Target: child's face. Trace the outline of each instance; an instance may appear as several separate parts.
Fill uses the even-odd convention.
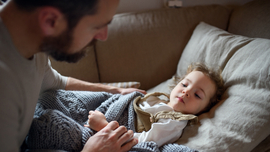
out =
[[[193,71],[187,75],[182,81],[178,83],[172,91],[170,95],[170,102],[167,104],[170,106],[175,110],[173,111],[181,112],[185,114],[196,114],[200,112],[207,106],[210,101],[210,100],[214,95],[215,91],[215,85],[213,81],[207,76],[203,73],[199,71]]]

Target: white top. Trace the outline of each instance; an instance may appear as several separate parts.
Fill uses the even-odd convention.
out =
[[[26,59],[17,51],[8,32],[0,17],[0,147],[1,151],[19,151],[20,146],[23,142],[30,128],[33,117],[36,104],[40,93],[49,89],[64,89],[66,84],[67,78],[62,76],[54,70],[52,68],[48,59],[48,56],[43,53],[39,53],[34,55],[33,59],[29,60]]]
[[[179,139],[182,133],[182,130],[186,127],[188,120],[178,121],[170,119],[159,119],[159,121],[155,123],[153,123],[150,130],[146,132],[144,131],[141,133],[134,133],[134,138],[138,138],[139,142],[152,141],[156,142],[157,143],[159,147],[163,145],[168,143],[172,143]],[[173,111],[173,109],[169,106],[162,102],[159,103],[158,100],[148,100],[143,102],[143,103],[139,105],[142,110],[149,113],[153,114],[153,115],[160,111],[165,111],[163,110],[169,111]]]

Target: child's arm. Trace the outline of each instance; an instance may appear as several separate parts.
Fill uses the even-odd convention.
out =
[[[92,129],[96,131],[100,131],[102,129],[106,126],[107,126],[108,123],[103,113],[100,112],[96,110],[97,111],[89,111],[88,120],[88,125],[84,125],[84,126]]]

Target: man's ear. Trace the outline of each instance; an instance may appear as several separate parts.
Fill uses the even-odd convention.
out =
[[[44,36],[56,36],[60,34],[61,32],[65,30],[67,26],[67,22],[64,16],[57,8],[51,7],[43,7],[39,9],[38,19],[41,30]]]

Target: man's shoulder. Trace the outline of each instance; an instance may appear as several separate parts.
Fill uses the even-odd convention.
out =
[[[47,54],[43,53],[38,53],[36,54],[35,55],[37,67],[38,66],[42,65],[45,66],[43,65],[47,66],[48,64],[49,59]]]

